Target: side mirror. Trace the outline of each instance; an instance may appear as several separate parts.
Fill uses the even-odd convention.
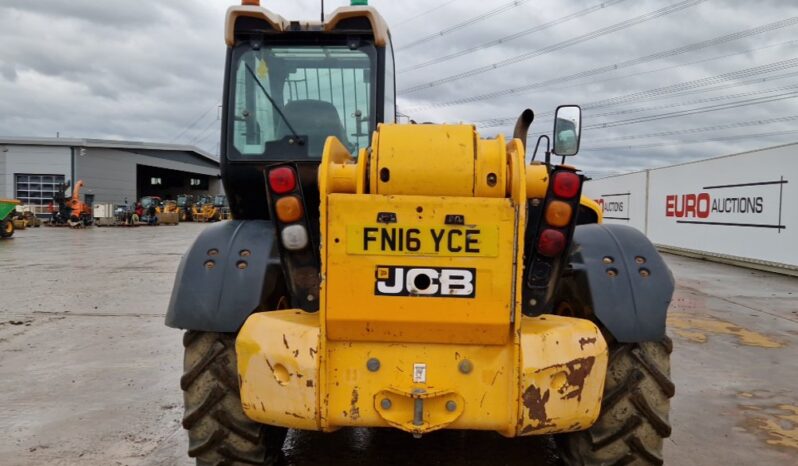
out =
[[[572,156],[577,154],[579,150],[581,134],[581,108],[576,105],[564,105],[557,108],[555,115],[553,153],[560,156]]]

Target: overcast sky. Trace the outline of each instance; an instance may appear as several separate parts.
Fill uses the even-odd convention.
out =
[[[515,116],[528,106],[537,113],[533,133],[550,133],[552,112],[558,104],[573,103],[585,106],[582,151],[571,162],[595,177],[798,141],[798,0],[776,0],[415,0],[403,1],[371,0],[390,23],[396,52],[400,111],[419,122],[477,122],[483,135],[510,134]],[[194,144],[215,154],[219,137],[218,106],[221,100],[224,57],[223,25],[225,9],[234,2],[219,0],[0,0],[0,136],[54,136],[140,140]],[[262,0],[262,4],[289,19],[318,19],[319,0]],[[326,0],[327,12],[349,2]]]

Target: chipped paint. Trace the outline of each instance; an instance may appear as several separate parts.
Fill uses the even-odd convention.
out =
[[[588,357],[575,359],[565,364],[555,365],[540,369],[536,372],[540,373],[546,371],[555,370],[565,372],[566,382],[557,390],[563,400],[576,398],[580,401],[586,378],[590,375],[595,361],[595,357],[592,356]]]
[[[584,337],[579,339],[579,343],[581,351],[582,350],[584,350],[584,346],[590,344],[595,344],[597,340],[598,339],[595,337],[586,338]]]
[[[360,411],[357,405],[359,397],[358,388],[357,386],[352,389],[352,396],[350,406],[349,415],[352,420],[357,420],[360,416]]]
[[[786,346],[782,341],[758,332],[740,327],[730,322],[705,315],[698,315],[676,312],[672,312],[668,317],[668,326],[679,336],[689,341],[697,343],[705,343],[708,339],[708,334],[735,336],[741,344],[748,346],[774,349]]]
[[[541,389],[531,384],[524,392],[523,397],[523,404],[528,410],[528,416],[530,420],[537,421],[538,425],[538,428],[545,426],[550,420],[547,416],[546,409],[546,403],[549,401],[550,393],[548,389],[541,394]]]

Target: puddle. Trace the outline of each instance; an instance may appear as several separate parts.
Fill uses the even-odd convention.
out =
[[[670,312],[667,322],[669,329],[682,338],[695,343],[706,343],[710,335],[726,335],[736,337],[741,344],[748,346],[766,348],[784,348],[785,343],[764,334],[743,328],[727,321],[704,315],[696,315],[679,312]]]
[[[744,412],[745,418],[740,425],[744,430],[764,440],[769,446],[798,450],[798,405],[788,402],[775,402],[771,399],[762,397],[757,393],[742,392],[737,395],[747,401],[739,406]]]

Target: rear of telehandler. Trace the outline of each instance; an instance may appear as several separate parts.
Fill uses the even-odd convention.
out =
[[[601,224],[601,211],[581,194],[584,177],[572,166],[527,162],[524,140],[534,115],[528,109],[520,116],[513,139],[481,139],[472,125],[395,125],[393,58],[387,25],[372,7],[341,7],[323,22],[290,22],[249,0],[228,11],[226,37],[228,53],[224,107],[222,173],[234,220],[205,229],[180,263],[166,324],[185,330],[185,372],[181,380],[187,406],[183,424],[189,432],[189,453],[200,464],[260,464],[278,458],[287,428],[330,431],[345,427],[393,427],[417,436],[440,429],[492,430],[509,437],[554,433],[563,459],[570,464],[661,464],[662,439],[670,434],[668,411],[674,388],[669,379],[670,342],[665,335],[665,316],[674,286],[670,272],[651,243],[635,229]],[[556,111],[553,154],[570,157],[578,151],[582,115],[576,106],[562,106]]]

